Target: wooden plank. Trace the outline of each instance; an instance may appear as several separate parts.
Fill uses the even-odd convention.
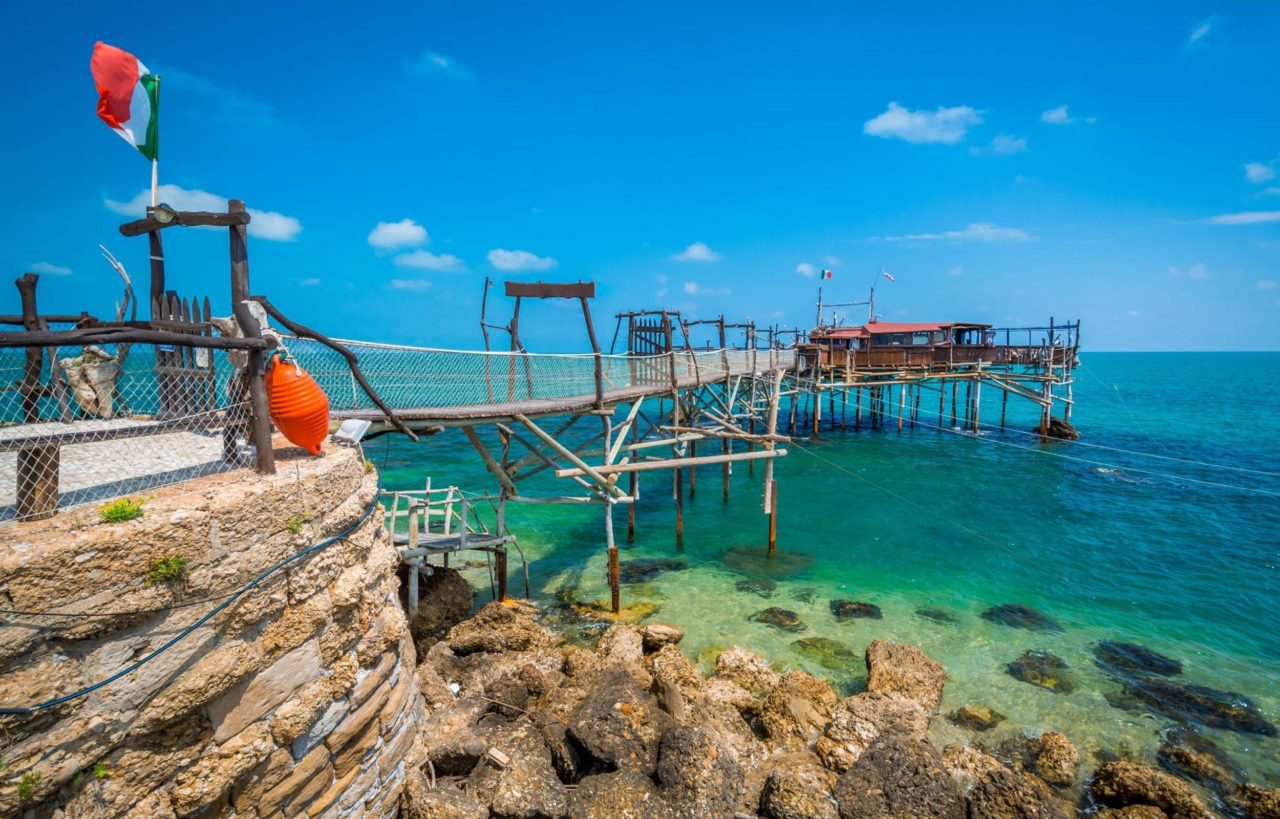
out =
[[[578,299],[595,297],[595,282],[561,283],[533,282],[526,283],[508,281],[504,283],[506,297],[553,298]]]
[[[733,453],[729,455],[716,455],[666,459],[596,466],[591,469],[602,475],[608,475],[620,473],[639,472],[681,468],[687,466],[756,460],[770,460],[780,457],[786,457],[787,449],[776,449],[764,451]],[[585,474],[580,467],[556,469],[556,477],[575,477]]]
[[[224,213],[196,211],[177,211],[173,220],[168,222],[160,222],[153,214],[141,219],[119,225],[119,230],[122,235],[128,237],[138,236],[147,233],[155,233],[165,228],[177,226],[198,226],[231,227],[248,225],[252,216],[246,211]]]

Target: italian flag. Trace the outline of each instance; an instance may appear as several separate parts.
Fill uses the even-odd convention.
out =
[[[103,121],[150,160],[155,161],[158,155],[158,77],[150,72],[134,55],[100,41],[95,44],[91,60],[91,70],[99,96],[97,111]]]

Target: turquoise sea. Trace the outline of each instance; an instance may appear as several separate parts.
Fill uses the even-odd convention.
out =
[[[766,518],[760,513],[762,468],[735,464],[730,502],[721,502],[720,466],[699,470],[696,497],[685,501],[685,546],[675,547],[671,473],[643,475],[635,544],[625,544],[626,508],[614,511],[623,562],[666,558],[680,561],[643,582],[623,586],[623,603],[649,601],[661,607],[654,619],[676,622],[688,632],[682,648],[705,661],[715,647],[746,645],[779,665],[803,667],[852,692],[866,681],[860,653],[874,637],[913,643],[943,663],[950,677],[942,710],[980,702],[1008,717],[998,728],[977,736],[940,718],[933,729],[942,743],[978,739],[989,746],[1047,730],[1063,731],[1076,743],[1087,766],[1109,752],[1153,760],[1161,737],[1176,721],[1149,708],[1121,707],[1122,684],[1095,663],[1092,649],[1099,640],[1131,641],[1181,661],[1179,681],[1244,695],[1272,725],[1280,719],[1280,353],[1084,353],[1076,375],[1074,420],[1083,443],[1041,443],[1026,431],[1036,423],[1032,409],[1011,398],[1009,430],[986,429],[976,436],[940,427],[936,400],[925,395],[915,429],[824,431],[818,440],[797,440],[779,462],[779,558],[765,560]],[[516,506],[508,516],[528,559],[533,598],[551,609],[559,598],[607,600],[602,511],[599,506]],[[479,493],[497,489],[459,431],[448,431],[417,444],[391,439],[369,442],[366,455],[382,467],[387,488],[421,488],[426,478]],[[1280,787],[1280,737],[1197,726],[1258,784]],[[1072,691],[1052,691],[1012,677],[1006,667],[1028,650],[1051,652],[1064,662]],[[1061,632],[1011,628],[980,617],[987,608],[1008,602],[1030,606],[1061,624]],[[798,634],[749,620],[750,615],[772,605],[795,612],[805,626]],[[834,598],[873,603],[883,618],[837,621],[829,606]],[[848,648],[854,659],[817,657],[794,642],[819,636]],[[999,422],[999,396],[991,389],[983,400],[983,423]],[[545,475],[532,491],[558,495],[571,487]],[[956,619],[946,624],[916,614],[922,608],[942,609]],[[490,594],[486,573],[472,569],[480,603]],[[511,591],[523,591],[518,559],[513,558]]]

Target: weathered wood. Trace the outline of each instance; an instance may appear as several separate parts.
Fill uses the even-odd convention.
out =
[[[246,375],[250,396],[252,433],[257,452],[257,472],[267,475],[275,474],[275,467],[269,406],[264,382],[266,365],[265,355],[260,349],[250,352]],[[230,247],[232,308],[245,338],[262,338],[262,328],[246,304],[249,294],[249,275],[247,253],[247,233],[246,222],[229,227]],[[240,200],[231,200],[228,204],[229,213],[244,212],[244,203]]]
[[[40,326],[36,302],[36,289],[39,277],[32,273],[26,273],[14,282],[19,292],[25,333],[15,334],[26,339],[29,343],[20,346],[26,346],[24,369],[21,385],[23,418],[25,423],[33,423],[39,421],[39,395],[43,393],[40,377],[42,369],[42,349],[30,343],[31,336],[40,334]]]
[[[167,331],[134,329],[109,329],[87,328],[61,331],[11,332],[0,333],[0,348],[102,345],[126,343],[179,345],[211,349],[238,350],[264,350],[276,348],[274,339],[247,338],[202,337]]]
[[[60,452],[58,443],[45,443],[26,446],[17,452],[17,516],[19,520],[39,520],[51,517],[56,513],[59,495],[59,472]]]
[[[148,232],[150,283],[149,288],[150,304],[154,305],[161,301],[164,295],[166,281],[163,248],[160,233],[158,229]],[[152,311],[151,318],[159,318]]]
[[[593,471],[605,476],[609,475],[634,472],[642,472],[681,468],[689,466],[753,460],[769,460],[787,455],[787,449],[775,449],[752,452],[732,453],[726,456],[721,454],[705,456],[678,458],[613,464],[593,467]],[[557,477],[569,477],[580,476],[584,474],[581,468],[557,468],[555,472]]]
[[[508,561],[508,554],[505,547],[495,548],[495,565],[494,569],[497,579],[497,599],[501,602],[506,601],[508,594],[508,582],[509,578]]]
[[[246,226],[251,220],[251,215],[244,211],[234,211],[226,213],[195,211],[176,211],[174,220],[163,223],[156,219],[152,209],[148,208],[149,214],[142,219],[120,225],[119,230],[122,235],[128,237],[138,236],[147,233],[155,233],[168,227],[181,226],[202,226],[225,227]]]
[[[512,297],[584,299],[595,297],[595,282],[561,283],[533,282],[526,283],[508,281],[504,283],[506,296]]]

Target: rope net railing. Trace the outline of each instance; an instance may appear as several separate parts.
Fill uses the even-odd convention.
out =
[[[461,351],[380,344],[344,340],[339,342],[353,353],[370,384],[393,411],[450,407],[479,407],[525,401],[582,401],[585,405],[595,398],[597,357],[591,354],[553,354]],[[795,361],[791,350],[749,350],[678,351],[654,356],[599,355],[600,385],[604,395],[633,390],[655,391],[676,383],[681,388],[790,365]],[[285,337],[284,346],[324,389],[334,413],[375,409],[374,405],[362,391],[345,359],[332,349],[309,339]]]
[[[55,510],[137,496],[166,485],[253,465],[253,451],[243,440],[250,414],[248,400],[241,396],[237,366],[226,351],[169,345],[123,344],[40,349],[39,376],[31,379],[26,348],[0,347],[0,522],[45,517]]]

